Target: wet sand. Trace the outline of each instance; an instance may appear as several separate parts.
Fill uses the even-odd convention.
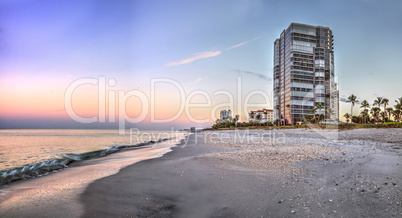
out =
[[[401,187],[402,167],[402,129],[362,129],[346,131],[326,131],[295,129],[293,130],[258,130],[238,132],[232,131],[204,131],[190,136],[187,144],[182,143],[163,157],[144,161],[125,168],[115,175],[103,178],[89,185],[80,198],[85,210],[83,217],[262,217],[402,217],[402,191]]]
[[[98,179],[115,174],[122,168],[143,160],[160,157],[165,153],[171,151],[171,144],[161,143],[154,147],[152,145],[129,149],[103,157],[74,163],[67,168],[56,173],[52,173],[48,175],[30,179],[23,181],[19,181],[4,185],[0,189],[0,217],[78,217],[83,214],[84,210],[83,204],[79,200],[80,195],[85,189],[87,185]]]

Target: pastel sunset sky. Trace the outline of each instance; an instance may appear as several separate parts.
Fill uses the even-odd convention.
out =
[[[209,127],[214,121],[212,115],[217,116],[220,109],[229,109],[224,104],[231,101],[226,92],[233,96],[234,114],[240,114],[245,122],[245,110],[238,111],[238,103],[243,104],[249,94],[256,91],[264,92],[269,98],[268,102],[260,95],[250,96],[248,102],[262,105],[266,108],[272,108],[273,41],[293,22],[327,26],[332,29],[334,36],[335,71],[338,76],[341,101],[341,116],[350,110],[350,104],[343,102],[349,95],[354,94],[361,100],[365,99],[372,104],[376,97],[387,97],[392,107],[395,99],[402,96],[401,84],[402,76],[400,64],[402,60],[402,1],[358,0],[342,0],[338,1],[322,0],[291,1],[249,0],[204,0],[200,1],[156,0],[84,0],[1,0],[0,5],[0,128],[115,128],[122,109],[128,117],[145,117],[139,122],[126,125],[146,129],[186,128],[190,126]],[[99,80],[104,77],[106,82],[104,99],[99,102],[99,84],[85,84],[77,87],[72,93],[70,102],[75,114],[83,118],[94,117],[99,121],[104,116],[106,121],[83,125],[73,120],[66,111],[66,92],[73,82],[85,78]],[[173,120],[166,123],[152,123],[151,119],[167,120],[181,111],[186,102],[190,104],[203,104],[204,107],[189,109],[190,119],[184,110]],[[119,96],[119,91],[123,94],[133,91],[134,95],[124,102]],[[177,82],[158,82],[151,91],[153,80],[162,78]],[[134,93],[147,97],[145,101]],[[358,104],[353,113],[358,113]],[[249,107],[250,111],[260,107]],[[239,83],[242,89],[239,95]],[[193,120],[204,120],[197,123]]]

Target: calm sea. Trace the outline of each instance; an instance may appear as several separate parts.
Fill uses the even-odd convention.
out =
[[[167,131],[131,131],[127,131],[125,136],[118,135],[118,130],[0,130],[0,185],[15,180],[24,179],[42,175],[51,172],[55,172],[66,167],[72,162],[85,160],[100,157],[126,149],[163,142],[165,143],[170,141],[173,144],[183,138],[183,132]]]

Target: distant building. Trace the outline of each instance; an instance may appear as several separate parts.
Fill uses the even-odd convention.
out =
[[[226,118],[227,116],[227,111],[225,110],[221,110],[220,113],[220,120],[222,120]]]
[[[221,120],[226,119],[232,118],[232,112],[229,108],[229,110],[221,110],[220,113],[220,118]]]
[[[274,110],[272,109],[261,109],[263,110],[251,111],[250,110],[249,117],[249,121],[266,123],[267,122],[274,122]],[[261,118],[258,122],[257,118],[257,115],[260,115],[261,117]]]
[[[227,112],[227,114],[228,118],[232,118],[232,111],[229,109]]]

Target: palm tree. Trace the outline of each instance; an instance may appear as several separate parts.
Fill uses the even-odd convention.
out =
[[[386,106],[388,105],[389,101],[387,98],[383,98],[382,101],[383,106],[384,104],[384,113],[386,110]]]
[[[378,120],[379,112],[382,110],[378,107],[373,107],[372,106],[371,111],[373,118],[375,118],[377,123],[378,123]]]
[[[323,105],[320,103],[319,102],[316,106],[317,109],[320,110],[324,109]]]
[[[235,120],[235,125],[237,128],[237,124],[239,120],[239,115],[235,115],[234,122]]]
[[[351,104],[351,112],[350,116],[353,116],[353,107],[356,101],[357,97],[356,96],[352,94],[352,95],[348,97],[348,99]]]
[[[312,108],[311,111],[313,113],[314,117],[314,121],[316,122],[316,114],[317,108]]]
[[[397,109],[392,112],[395,120],[398,122],[399,122],[401,113],[401,110],[399,109]]]
[[[381,110],[380,115],[382,118],[383,122],[385,122],[385,119],[386,113],[382,111]]]
[[[343,116],[346,118],[347,123],[349,123],[349,119],[351,118],[351,115],[347,113]]]
[[[364,108],[364,110],[367,110],[365,109],[370,108],[370,104],[365,100],[364,99],[361,103],[361,104],[360,108]],[[366,117],[364,116],[363,116],[365,124],[366,122]]]
[[[386,110],[388,114],[388,122],[392,121],[391,120],[391,118],[390,118],[393,111],[393,108],[386,108]]]
[[[401,110],[402,110],[402,97],[401,97],[399,98],[397,99],[399,100],[395,100],[396,103],[395,108]]]
[[[381,97],[377,97],[376,101],[375,99],[373,105],[374,106],[378,105],[378,107],[380,107],[382,103],[382,98]]]
[[[316,109],[320,111],[325,108],[323,106],[321,103],[320,104],[319,102],[316,106]],[[320,117],[322,116],[319,116],[319,120],[320,122]]]
[[[261,121],[260,123],[261,118],[261,114],[259,112],[256,116],[256,119],[260,124],[261,127]]]
[[[369,109],[364,109],[361,113],[362,117],[364,118],[369,117],[368,110]],[[366,120],[363,122],[367,123]]]

